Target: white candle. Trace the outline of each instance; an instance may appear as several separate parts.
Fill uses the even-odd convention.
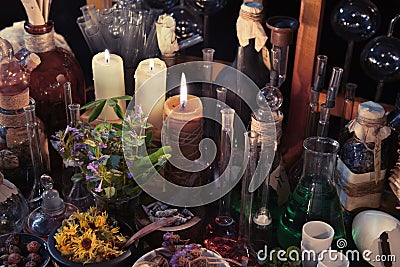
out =
[[[140,104],[144,113],[149,115],[148,122],[153,125],[154,137],[157,141],[160,139],[160,132],[162,127],[163,115],[163,108],[165,100],[166,88],[166,70],[167,68],[165,62],[157,58],[146,59],[140,62],[135,73],[135,103],[136,105]],[[144,87],[140,87],[144,84]]]
[[[115,54],[110,54],[107,49],[105,52],[101,52],[95,55],[92,60],[92,65],[95,95],[96,100],[109,98],[121,96],[125,95],[124,75],[123,66],[123,61],[121,57]],[[103,111],[98,118],[105,119],[109,121],[119,120],[112,108],[106,105]],[[124,113],[126,108],[125,101],[121,100],[120,99],[119,103]]]

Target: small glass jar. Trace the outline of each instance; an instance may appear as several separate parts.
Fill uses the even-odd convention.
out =
[[[29,209],[27,201],[16,186],[4,178],[3,174],[0,172],[0,235],[9,233],[14,232],[21,232],[23,228],[24,222],[29,213]]]
[[[352,137],[345,141],[342,147],[340,159],[338,160],[336,181],[341,202],[345,209],[351,211],[360,208],[378,208],[380,204],[381,195],[384,185],[386,168],[388,167],[388,138],[390,134],[390,128],[386,126],[386,117],[384,108],[380,104],[370,101],[359,104],[357,117],[348,124],[348,131],[352,133]]]

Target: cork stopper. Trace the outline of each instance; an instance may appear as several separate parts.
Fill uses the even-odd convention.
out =
[[[30,53],[26,60],[26,68],[30,71],[34,70],[41,62],[41,61],[40,57],[36,54],[34,53]]]

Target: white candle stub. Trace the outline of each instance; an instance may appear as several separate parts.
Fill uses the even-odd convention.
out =
[[[181,78],[180,95],[180,103],[182,108],[185,108],[185,104],[186,106],[188,96],[187,95],[187,89],[186,78],[184,73],[183,72]]]

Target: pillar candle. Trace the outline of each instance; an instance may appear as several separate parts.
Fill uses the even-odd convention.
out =
[[[202,138],[202,128],[203,122],[202,118],[203,112],[203,107],[200,98],[192,95],[187,95],[187,100],[183,101],[181,97],[182,93],[178,95],[168,98],[164,105],[164,118],[166,119],[164,127],[168,128],[167,133],[174,135],[174,138],[166,137],[170,140],[178,140],[179,144],[172,147],[172,155],[177,158],[177,153],[173,151],[179,148],[184,157],[191,161],[198,159],[200,157],[199,144]],[[197,179],[193,179],[192,174],[178,169],[170,164],[167,164],[165,171],[167,179],[176,184],[184,186],[198,186],[201,180]],[[189,166],[181,166],[185,168]]]
[[[115,54],[109,54],[108,50],[105,52],[101,52],[95,55],[92,60],[92,66],[94,85],[95,92],[95,96],[96,100],[109,98],[121,96],[125,95],[123,61],[121,57]],[[101,119],[105,119],[109,121],[114,121],[119,119],[112,108],[106,105],[99,117]],[[126,108],[125,101],[121,100],[120,99],[119,103],[124,113]]]
[[[153,136],[156,140],[160,140],[160,134],[162,126],[163,114],[163,108],[165,100],[166,88],[166,70],[167,68],[165,62],[157,58],[152,58],[150,59],[146,59],[140,62],[135,72],[135,105],[140,104],[144,113],[148,115],[148,122],[153,125]],[[140,90],[138,89],[146,82],[147,82]]]

